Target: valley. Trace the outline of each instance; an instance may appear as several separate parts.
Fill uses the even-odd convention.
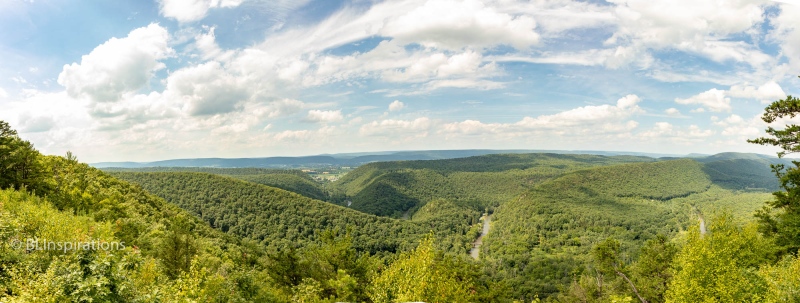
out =
[[[377,162],[359,166],[336,182],[322,183],[297,182],[296,174],[279,171],[227,168],[159,168],[112,170],[113,176],[130,181],[203,218],[212,225],[237,236],[250,238],[270,247],[302,247],[317,240],[317,230],[350,228],[355,250],[377,255],[407,251],[426,234],[432,235],[435,248],[453,257],[474,259],[491,285],[507,285],[510,298],[527,301],[537,298],[557,299],[592,265],[591,248],[611,236],[620,242],[620,253],[630,260],[637,260],[640,246],[660,236],[675,237],[685,233],[696,223],[701,212],[712,217],[728,213],[736,220],[746,223],[770,196],[766,188],[775,188],[777,181],[771,183],[759,178],[770,173],[770,159],[755,158],[748,154],[721,154],[699,159],[555,154],[499,154],[440,160]],[[257,202],[277,194],[272,187],[284,188],[285,200],[272,202],[275,208]],[[262,183],[264,193],[244,194],[258,187],[235,179]],[[301,189],[317,198],[289,193]],[[223,223],[227,217],[238,219],[239,224]],[[181,170],[197,172],[190,175]],[[275,214],[287,217],[280,220]]]
[[[777,179],[766,179],[772,164],[786,164],[785,160],[750,154],[727,153],[694,158],[542,153],[489,154],[448,159],[374,162],[354,167],[335,181],[316,179],[300,169],[180,167],[110,168],[100,170],[79,162],[74,156],[44,156],[29,148],[31,158],[9,159],[25,170],[25,175],[11,175],[0,194],[0,219],[3,227],[2,266],[11,270],[0,273],[6,299],[26,301],[55,289],[63,294],[52,297],[71,301],[88,282],[103,292],[90,295],[102,301],[140,301],[152,296],[224,302],[332,302],[341,300],[361,302],[392,302],[410,300],[422,294],[436,302],[605,302],[610,298],[638,298],[652,302],[667,302],[678,282],[702,274],[682,271],[696,264],[693,257],[706,241],[723,241],[707,251],[710,261],[739,262],[724,268],[741,268],[774,262],[779,248],[757,233],[753,223],[780,184]],[[45,250],[21,251],[12,244],[33,239],[64,241],[87,240],[125,244],[116,251],[53,252]],[[719,272],[740,279],[783,286],[795,283],[781,277],[799,261],[790,257],[748,276],[739,271]],[[732,250],[744,252],[729,259],[715,256]],[[764,288],[764,294],[780,294],[783,288]],[[717,270],[713,264],[700,267]]]

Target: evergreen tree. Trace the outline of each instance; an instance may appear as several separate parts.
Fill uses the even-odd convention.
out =
[[[12,129],[7,122],[0,120],[0,188],[7,188],[12,187],[15,189],[26,188],[30,190],[44,190],[43,177],[44,170],[40,160],[40,156],[31,143],[19,138],[16,130]]]
[[[800,162],[792,161],[794,166],[788,168],[784,165],[772,165],[774,172],[780,180],[781,191],[774,192],[774,200],[768,202],[768,206],[761,210],[757,215],[761,224],[761,231],[766,234],[775,236],[778,244],[786,248],[789,253],[796,253],[800,247]],[[776,146],[782,149],[778,154],[779,158],[791,153],[800,152],[800,125],[790,124],[781,130],[769,126],[765,132],[771,136],[748,140],[751,143]],[[782,118],[793,118],[800,114],[800,99],[790,96],[784,99],[776,101],[769,105],[762,116],[762,120],[767,123],[772,123]]]

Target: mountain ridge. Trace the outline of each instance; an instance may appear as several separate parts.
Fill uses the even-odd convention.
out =
[[[712,155],[691,154],[681,155],[622,151],[566,150],[533,150],[523,149],[503,150],[481,149],[465,149],[463,150],[427,150],[405,151],[390,151],[326,154],[303,156],[286,156],[239,158],[222,158],[218,157],[206,158],[192,158],[170,159],[146,162],[123,161],[115,162],[102,162],[90,163],[91,166],[98,168],[132,168],[155,167],[214,167],[227,168],[246,167],[269,168],[311,167],[324,166],[357,166],[374,162],[424,160],[437,160],[496,154],[554,153],[559,154],[586,154],[608,156],[626,155],[656,158],[693,158],[701,161],[718,156],[725,159],[736,158],[779,159],[773,156],[751,153],[739,153],[725,152]]]

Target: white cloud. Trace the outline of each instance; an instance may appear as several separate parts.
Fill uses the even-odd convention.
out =
[[[317,57],[303,67],[308,70],[303,81],[304,85],[310,86],[363,77],[379,77],[382,81],[397,83],[422,83],[439,80],[483,79],[503,74],[493,62],[486,62],[480,53],[472,50],[457,52],[438,51],[433,49],[423,49],[410,51],[394,41],[386,40],[368,52],[344,56],[333,56],[329,55]]]
[[[603,65],[612,54],[611,50],[605,50],[592,49],[575,52],[544,52],[538,56],[511,55],[493,56],[486,57],[489,60],[500,62],[524,62],[542,64],[560,64],[573,65],[594,66]]]
[[[339,129],[334,126],[324,126],[316,130],[288,130],[275,133],[271,135],[272,140],[287,143],[295,142],[307,147],[310,146],[319,146],[334,137],[335,137]]]
[[[771,20],[771,22],[775,28],[770,34],[769,38],[780,43],[782,55],[788,59],[793,70],[800,69],[800,27],[797,20],[800,20],[800,6],[796,2],[779,4],[781,11],[779,15]]]
[[[327,123],[334,122],[343,121],[343,116],[340,110],[331,110],[327,111],[319,110],[310,110],[306,118],[306,121]]]
[[[605,124],[610,123],[614,124],[620,122],[634,114],[643,113],[643,110],[636,104],[641,101],[639,97],[635,95],[627,95],[617,101],[616,106],[611,105],[587,106],[577,108],[551,115],[544,115],[534,118],[530,117],[526,117],[516,125],[528,128],[547,128],[552,129],[564,127],[582,126],[582,127],[600,124]]]
[[[303,102],[298,100],[290,99],[283,99],[270,103],[268,112],[268,117],[272,118],[282,116],[294,114],[299,112],[307,105]]]
[[[18,120],[22,123],[18,126],[21,133],[32,133],[43,132],[51,130],[54,126],[55,122],[54,118],[50,116],[46,116],[42,115],[32,116],[28,113],[27,113],[22,116]]]
[[[484,90],[490,90],[504,88],[506,83],[488,80],[465,78],[463,79],[448,79],[434,80],[426,84],[424,90],[419,92],[422,93],[441,88],[462,88]]]
[[[639,138],[649,141],[657,141],[669,143],[674,143],[684,145],[690,145],[705,141],[716,133],[712,130],[706,129],[705,131],[696,125],[690,125],[687,127],[677,127],[667,122],[656,122],[652,128],[637,134]]]
[[[726,1],[722,2],[685,0],[609,0],[616,5],[615,12],[618,19],[618,29],[605,43],[610,46],[615,45],[633,48],[632,53],[640,53],[650,49],[674,49],[698,54],[719,62],[730,60],[748,63],[756,67],[773,60],[753,46],[742,42],[724,41],[727,36],[746,32],[764,21],[763,5],[768,1]]]
[[[776,82],[770,81],[758,87],[743,85],[736,85],[731,87],[727,94],[728,96],[736,98],[746,98],[759,99],[764,103],[768,103],[786,97],[786,94]]]
[[[274,134],[274,138],[279,141],[290,140],[304,140],[309,138],[312,132],[308,130],[288,130],[284,131]]]
[[[730,98],[725,97],[725,90],[711,89],[696,95],[685,99],[677,98],[676,97],[675,102],[679,104],[699,104],[703,106],[709,110],[714,112],[731,111]]]
[[[690,97],[685,99],[677,98],[674,101],[679,104],[699,104],[706,108],[696,108],[690,112],[703,112],[707,109],[713,112],[731,111],[731,97],[736,98],[744,98],[759,99],[764,103],[768,103],[777,99],[784,98],[786,95],[779,85],[772,80],[758,87],[746,85],[734,85],[728,90],[711,89],[707,91]]]
[[[613,12],[613,6],[603,5],[596,5],[588,2],[567,0],[551,0],[549,1],[495,1],[499,11],[513,15],[522,14],[532,16],[540,26],[545,37],[560,37],[565,32],[570,30],[602,27],[612,25],[616,22],[616,17]]]
[[[203,19],[211,8],[216,8],[235,7],[240,5],[244,0],[158,0],[160,12],[163,16],[175,19],[180,22],[191,22]]]
[[[681,116],[681,114],[679,110],[675,108],[670,108],[666,110],[665,109],[665,113],[670,116]]]
[[[535,117],[526,117],[515,123],[485,123],[475,120],[469,120],[444,124],[441,128],[442,132],[448,134],[474,135],[483,134],[524,135],[530,135],[534,134],[541,135],[575,136],[591,134],[627,133],[638,126],[638,122],[628,119],[634,115],[645,112],[637,105],[641,100],[637,95],[627,95],[617,101],[616,105],[585,106],[568,110],[551,115],[543,115]]]
[[[476,135],[493,134],[508,130],[512,128],[511,125],[498,123],[486,123],[476,120],[464,120],[466,121],[448,123],[443,125],[440,132],[450,135],[456,134],[461,135],[475,136]]]
[[[392,37],[405,44],[416,43],[429,47],[456,50],[466,47],[490,47],[502,44],[509,45],[522,50],[538,44],[540,37],[535,31],[536,24],[533,18],[524,15],[520,16],[497,12],[494,8],[486,6],[483,2],[474,0],[459,1],[447,0],[432,0],[396,18],[390,19],[380,33],[385,36]]]
[[[468,51],[450,56],[440,52],[417,58],[407,66],[397,69],[387,69],[382,72],[382,79],[391,82],[424,82],[436,78],[444,78],[461,77],[473,75],[479,75],[483,77],[487,77],[496,74],[497,68],[493,63],[483,64],[482,55],[473,51]]]
[[[234,55],[234,51],[223,51],[217,43],[215,33],[215,27],[209,27],[204,26],[207,31],[206,33],[202,33],[195,36],[195,46],[201,52],[202,58],[207,60],[212,59],[220,61],[227,61]]]
[[[422,117],[412,120],[402,120],[388,119],[379,121],[375,121],[362,125],[359,130],[360,135],[365,136],[398,136],[409,135],[419,137],[426,137],[434,123],[432,120],[426,117]]]
[[[394,101],[390,103],[389,108],[388,106],[389,111],[397,111],[402,110],[405,106],[406,105],[402,102],[398,100],[394,100]]]
[[[176,71],[167,78],[167,88],[164,93],[167,98],[181,103],[190,115],[197,116],[220,114],[234,111],[241,103],[252,96],[252,92],[247,90],[242,83],[243,79],[229,73],[217,62],[213,61],[199,65],[185,68]]]
[[[7,92],[2,88],[0,88],[0,98],[7,98],[9,96]]]
[[[712,117],[712,123],[723,128],[722,135],[729,136],[733,136],[749,138],[754,138],[761,133],[761,129],[765,128],[766,124],[757,117],[747,120],[736,114],[733,114],[722,120],[716,117]]]
[[[17,129],[24,138],[34,143],[37,149],[46,154],[63,154],[68,150],[84,153],[89,149],[96,153],[107,152],[98,147],[101,143],[93,139],[90,129],[93,123],[86,111],[89,101],[73,99],[64,92],[45,92],[33,90],[25,90],[19,98],[2,103],[2,110],[0,110],[0,119],[9,123],[13,128]]]
[[[172,55],[173,51],[168,45],[169,36],[166,29],[156,24],[150,24],[149,26],[132,30],[126,38],[113,38],[100,45],[87,55],[82,56],[81,63],[74,63],[64,66],[62,71],[58,78],[58,83],[65,86],[69,95],[76,98],[86,96],[97,102],[111,102],[118,101],[123,94],[133,92],[145,86],[155,71],[162,69],[166,66],[159,61]]]

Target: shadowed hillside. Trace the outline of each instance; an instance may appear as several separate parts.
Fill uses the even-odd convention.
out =
[[[713,185],[702,164],[693,160],[680,159],[659,162],[626,164],[593,168],[573,172],[541,184],[497,208],[493,218],[493,228],[484,241],[482,257],[489,264],[495,279],[510,283],[518,300],[532,300],[535,294],[546,297],[555,295],[570,284],[576,274],[586,270],[591,248],[602,240],[612,236],[621,242],[625,258],[636,259],[637,252],[634,248],[659,235],[674,236],[696,222],[697,209],[710,215],[723,209],[734,210],[739,218],[749,218],[770,196],[765,193],[736,193]]]

